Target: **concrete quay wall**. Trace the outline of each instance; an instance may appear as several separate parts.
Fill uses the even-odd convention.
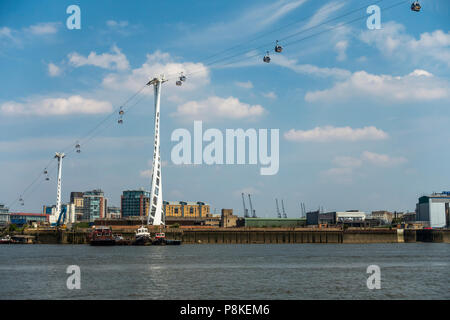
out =
[[[450,230],[391,230],[387,229],[377,230],[326,230],[308,229],[304,228],[300,229],[253,229],[237,228],[235,229],[168,229],[164,230],[168,239],[182,240],[184,244],[274,244],[331,243],[335,244],[342,243],[390,243],[413,242],[441,242],[450,243]],[[88,244],[88,230],[77,231],[57,230],[27,230],[24,234],[34,236],[35,243],[44,244]],[[123,230],[122,235],[125,239],[131,240],[134,239],[134,233],[129,230]]]

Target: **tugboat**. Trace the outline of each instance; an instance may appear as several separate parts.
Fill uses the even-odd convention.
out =
[[[135,240],[133,244],[136,245],[147,245],[152,244],[152,241],[151,236],[147,228],[142,225],[142,226],[135,231]]]
[[[6,236],[0,239],[0,244],[10,244],[14,242],[9,235],[6,235]]]
[[[155,235],[155,239],[153,242],[154,245],[179,245],[181,244],[181,240],[174,240],[166,239],[165,233],[160,232]]]
[[[129,242],[125,240],[123,236],[120,234],[116,234],[114,235],[113,235],[116,245],[125,245],[129,244]]]
[[[115,245],[116,243],[115,239],[113,236],[112,232],[111,227],[99,226],[96,227],[94,226],[92,231],[90,235],[90,245],[97,246],[108,246]]]

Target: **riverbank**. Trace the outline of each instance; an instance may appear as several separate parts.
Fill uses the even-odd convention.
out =
[[[450,230],[440,230],[376,229],[350,229],[346,230],[298,228],[294,229],[258,228],[251,229],[243,228],[218,229],[214,228],[185,229],[175,228],[168,228],[163,231],[168,239],[180,240],[185,244],[300,244],[304,243],[343,244],[350,243],[359,244],[370,243],[437,242],[450,243]],[[88,244],[89,228],[75,231],[51,229],[25,229],[22,234],[27,239],[27,243],[46,244]],[[129,228],[114,228],[114,233],[119,233],[126,239],[134,239],[134,230]]]

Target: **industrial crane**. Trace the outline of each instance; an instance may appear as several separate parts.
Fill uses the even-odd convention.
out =
[[[279,199],[275,199],[276,201],[276,206],[278,217],[279,218],[281,218],[281,214],[279,209],[278,200]]]
[[[248,218],[249,217],[248,212],[248,210],[245,205],[244,193],[242,193],[243,206],[244,210],[244,217]]]
[[[284,202],[282,198],[282,204],[283,218],[287,218],[286,211],[285,213]]]
[[[254,209],[253,208],[251,200],[250,194],[248,194],[250,207],[251,213],[253,218],[256,218],[256,213]]]

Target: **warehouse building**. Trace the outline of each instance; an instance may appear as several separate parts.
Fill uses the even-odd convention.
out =
[[[19,212],[21,213],[10,213],[10,220],[11,224],[14,224],[18,226],[22,226],[27,224],[31,224],[32,222],[41,223],[48,222],[49,220],[50,215],[42,213],[25,213]]]
[[[287,228],[302,227],[306,225],[306,220],[303,218],[244,218],[244,223],[245,227],[262,228]]]
[[[449,215],[450,195],[450,191],[444,191],[440,193],[433,193],[433,194],[420,197],[416,206],[416,221],[428,225],[433,228],[440,228],[444,227],[449,226]]]
[[[167,219],[168,218],[206,218],[210,211],[210,205],[204,202],[196,202],[174,201],[163,201],[163,208]]]
[[[319,211],[315,211],[307,212],[307,219],[306,221],[307,225],[318,225],[325,224],[329,225],[346,224],[352,226],[363,226],[366,219],[366,214],[358,210],[351,210],[343,212],[334,212],[320,213]]]

